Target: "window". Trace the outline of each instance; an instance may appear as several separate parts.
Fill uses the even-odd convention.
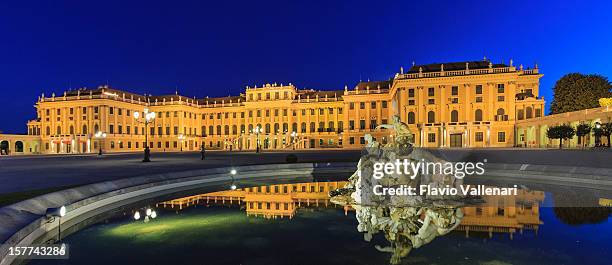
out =
[[[377,120],[376,119],[372,119],[370,123],[370,129],[372,129],[372,130],[376,128],[377,124]]]
[[[352,110],[353,110],[355,106],[354,107],[354,102],[350,102],[349,105],[349,109]]]
[[[478,103],[483,102],[483,98],[481,97],[476,97],[476,102]]]
[[[436,134],[434,133],[428,133],[428,141],[429,143],[433,143],[436,142]]]
[[[365,109],[365,102],[360,102],[360,109]]]
[[[388,106],[387,107],[388,103],[387,101],[382,101],[381,104],[382,104],[382,108],[387,108]]]
[[[524,110],[520,109],[518,110],[517,111],[517,119],[519,120],[523,120],[524,118]]]
[[[482,85],[476,85],[475,90],[475,94],[482,94],[483,89]]]
[[[526,111],[526,118],[529,119],[533,117],[533,111],[531,107],[527,107],[525,113]]]
[[[451,95],[455,96],[458,95],[458,86],[452,86],[451,89]]]
[[[505,132],[498,132],[498,142],[504,142],[506,141],[505,136]]]
[[[458,101],[460,100],[457,98],[452,98],[451,101],[451,103],[455,104],[460,103]]]
[[[475,141],[478,142],[483,142],[483,132],[476,132],[475,135]]]
[[[371,102],[371,107],[372,109],[376,109],[376,102],[374,101]]]
[[[435,112],[433,111],[429,111],[427,115],[428,123],[435,123]]]
[[[414,97],[415,95],[415,90],[412,88],[408,90],[408,96],[410,97]]]
[[[433,87],[429,87],[431,88],[428,88],[428,96],[433,97],[435,95],[435,91]]]
[[[360,144],[363,144],[361,145],[365,144],[365,138],[364,137],[360,137]]]
[[[112,124],[110,125],[109,126],[109,132],[110,134],[114,134],[114,125]]]
[[[408,105],[415,105],[415,100],[408,100]]]
[[[349,144],[353,145],[354,143],[355,145],[355,138],[354,137],[350,137],[349,140]]]
[[[428,99],[428,104],[432,105],[435,104],[435,99],[431,98],[433,99]]]
[[[451,117],[451,122],[458,122],[458,112],[457,110],[453,110],[450,115]]]
[[[409,112],[408,115],[408,119],[407,117],[408,124],[415,124],[415,113],[413,112]]]
[[[112,114],[110,115],[114,114],[114,108],[113,107],[109,107],[109,114]]]
[[[355,121],[353,120],[349,120],[349,130],[354,130],[355,128]]]
[[[367,127],[366,126],[365,120],[360,120],[360,129],[363,130]]]
[[[541,117],[542,113],[542,110],[538,108],[536,108],[535,113],[535,117]]]
[[[501,102],[505,101],[505,97],[503,96],[498,96],[497,99],[500,103]]]
[[[500,93],[504,93],[505,87],[505,85],[503,84],[498,84],[497,87],[497,92]]]
[[[477,109],[475,112],[475,121],[482,121],[483,117],[482,118],[483,113],[482,115],[482,111],[481,109]]]

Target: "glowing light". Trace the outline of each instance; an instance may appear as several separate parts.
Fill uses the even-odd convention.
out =
[[[134,214],[133,218],[136,220],[139,220],[140,218],[141,217],[139,212],[137,210]]]
[[[233,183],[230,187],[231,190],[236,190],[237,188],[238,187],[234,184]]]
[[[157,215],[156,211],[152,211],[151,214],[151,218],[153,218],[153,219],[157,217]]]
[[[146,210],[146,215],[149,216],[152,214],[152,210],[149,208],[147,209]]]
[[[140,113],[136,111],[133,113],[134,118],[137,119],[140,117]]]
[[[66,215],[67,211],[66,207],[65,206],[61,206],[59,210],[59,215],[60,217],[64,217]]]
[[[237,174],[237,170],[233,169],[229,172],[233,175],[236,175]]]

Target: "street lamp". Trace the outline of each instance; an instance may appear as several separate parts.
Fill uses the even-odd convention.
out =
[[[253,129],[256,134],[256,153],[259,153],[260,151],[260,143],[259,134],[262,133],[263,133],[263,128],[259,125],[258,125]]]
[[[58,241],[62,240],[61,239],[61,218],[65,216],[67,212],[67,210],[65,206],[60,206],[62,207],[54,208],[48,208],[46,211],[47,223],[53,223],[55,220],[55,218],[58,218]]]
[[[181,153],[183,150],[183,140],[187,138],[182,134],[179,134],[178,137],[181,148],[180,149]]]
[[[297,132],[293,131],[291,134],[292,140],[292,145],[294,151],[295,149],[295,140],[297,136]]]
[[[134,117],[136,121],[145,125],[145,142],[144,157],[143,162],[150,162],[150,152],[148,138],[148,125],[154,121],[156,117],[156,113],[154,112],[149,112],[148,108],[145,108],[143,112],[143,116],[141,117],[139,112],[134,112]]]
[[[99,150],[98,155],[102,156],[102,140],[107,137],[106,133],[102,132],[103,131],[99,131],[95,133],[94,137],[97,139],[98,139]]]

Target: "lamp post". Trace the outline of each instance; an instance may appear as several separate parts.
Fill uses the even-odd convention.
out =
[[[178,137],[181,149],[180,147],[180,151],[182,152],[183,150],[183,140],[187,138],[182,134],[179,134]]]
[[[295,149],[295,140],[297,136],[297,134],[294,130],[291,134],[292,140],[292,147],[294,151]]]
[[[98,139],[99,150],[98,155],[101,156],[102,154],[102,140],[107,137],[106,133],[102,132],[103,131],[99,131],[95,133],[94,137],[97,139]]]
[[[596,135],[595,140],[595,146],[598,147],[601,145],[601,135]],[[600,122],[595,122],[595,126],[594,126],[597,131],[597,134],[599,134],[602,126]]]
[[[263,133],[263,128],[260,128],[262,127],[258,125],[253,129],[256,135],[256,153],[259,153],[260,151],[260,143],[259,134],[262,133]]]
[[[48,208],[46,211],[47,223],[53,223],[55,220],[55,218],[58,218],[58,241],[62,240],[61,239],[61,218],[65,216],[67,212],[67,210],[65,206],[60,206],[62,207],[54,208]]]
[[[143,162],[150,162],[150,152],[148,138],[148,125],[154,121],[156,117],[156,113],[154,112],[149,112],[148,108],[143,109],[143,116],[141,117],[139,112],[134,112],[134,117],[136,121],[145,125],[145,142],[144,157]]]

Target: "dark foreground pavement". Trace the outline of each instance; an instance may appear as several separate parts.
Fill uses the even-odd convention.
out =
[[[99,157],[95,155],[73,156],[0,157],[0,194],[14,192],[64,186],[78,185],[151,174],[155,174],[216,167],[264,164],[285,163],[286,156],[291,153],[296,153],[299,162],[358,162],[361,150],[343,151],[332,150],[328,151],[266,152],[258,154],[251,152],[208,152],[205,161],[200,160],[200,154],[196,152],[174,153],[152,153],[152,163],[142,163],[142,153],[120,154],[110,154]],[[441,157],[450,161],[481,161],[485,159],[490,163],[551,165],[608,168],[612,169],[612,151],[550,150],[492,149],[436,149],[431,151]]]

